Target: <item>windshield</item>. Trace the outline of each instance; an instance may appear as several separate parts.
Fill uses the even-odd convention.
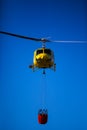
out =
[[[37,55],[44,52],[42,51],[44,50],[37,50],[36,55]]]
[[[44,52],[45,53],[49,54],[50,56],[51,54],[51,50],[49,49],[45,49]]]

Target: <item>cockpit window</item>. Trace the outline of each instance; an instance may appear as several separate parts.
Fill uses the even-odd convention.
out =
[[[49,49],[45,49],[44,52],[45,53],[49,54],[50,56],[51,54],[51,50]]]
[[[37,55],[44,52],[42,51],[44,50],[37,50],[36,55]]]

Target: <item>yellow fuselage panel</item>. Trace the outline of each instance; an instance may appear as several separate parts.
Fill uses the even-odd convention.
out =
[[[34,59],[33,63],[34,61],[34,66],[38,67],[39,68],[48,68],[53,66],[54,62],[53,61],[53,57],[52,59],[51,55],[44,53],[43,53],[36,55],[36,53],[34,53]]]

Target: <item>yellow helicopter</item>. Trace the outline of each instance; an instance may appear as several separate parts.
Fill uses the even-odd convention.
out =
[[[45,42],[42,47],[43,48],[40,48],[34,51],[33,61],[33,65],[30,65],[29,68],[32,68],[34,70],[36,68],[41,68],[45,69],[48,68],[52,68],[55,72],[56,68],[56,65],[54,59],[54,54],[52,50],[48,48],[45,48]]]
[[[40,42],[42,42],[42,48],[40,48],[34,51],[33,62],[33,64],[28,66],[30,67],[28,68],[32,68],[33,72],[35,69],[41,69],[42,68],[43,69],[50,68],[54,70],[55,72],[56,68],[56,65],[54,59],[54,54],[52,50],[48,48],[45,47],[45,43],[48,42],[50,42],[50,40],[44,38],[38,39],[40,38],[32,38],[24,36],[22,36],[20,35],[7,32],[0,31],[1,34],[4,34],[17,37],[20,38],[29,39],[27,40],[32,40]]]
[[[33,62],[33,64],[28,66],[30,67],[28,68],[30,68],[34,71],[36,69],[42,69],[40,68],[45,69],[49,68],[54,70],[55,72],[56,68],[56,65],[54,59],[54,54],[52,50],[48,48],[45,47],[46,42],[51,42],[66,43],[87,43],[87,41],[58,41],[60,40],[56,41],[51,41],[47,39],[43,38],[33,38],[25,36],[20,35],[7,32],[1,31],[0,32],[2,34],[13,36],[20,38],[26,39],[29,40],[33,40],[38,42],[42,42],[42,48],[40,48],[34,51]],[[44,73],[46,72],[44,71],[43,71]]]

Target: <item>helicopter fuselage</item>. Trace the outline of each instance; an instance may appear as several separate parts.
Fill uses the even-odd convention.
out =
[[[40,48],[34,51],[33,64],[31,68],[34,68],[32,69],[37,68],[55,68],[54,58],[54,54],[53,51],[47,48]]]

